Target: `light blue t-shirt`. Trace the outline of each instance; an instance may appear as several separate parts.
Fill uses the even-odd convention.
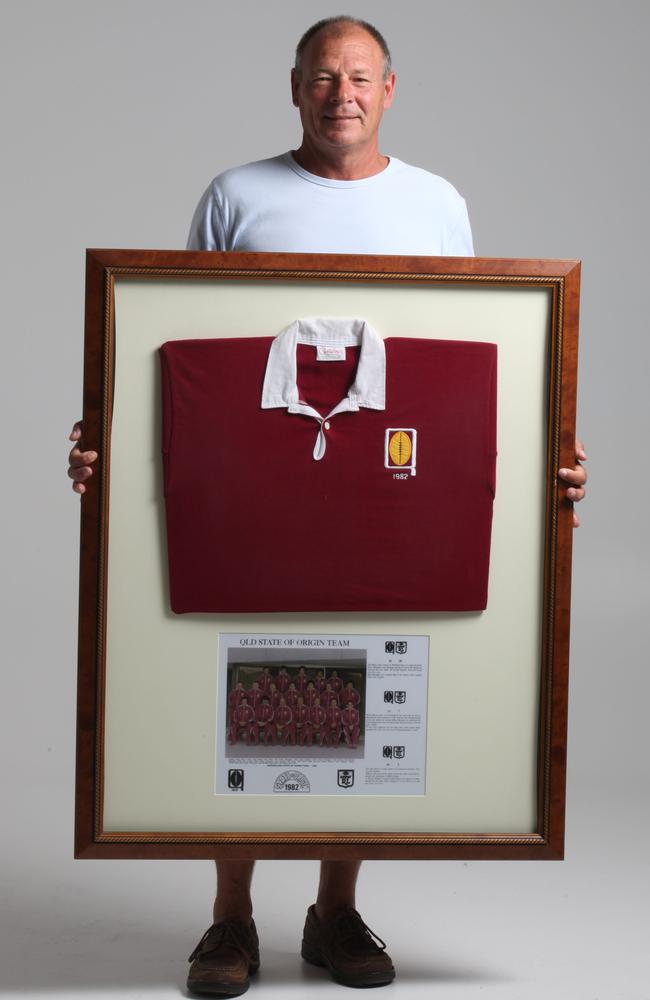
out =
[[[374,176],[357,180],[333,180],[311,174],[298,165],[290,152],[230,169],[216,177],[203,195],[193,217],[187,247],[200,250],[472,256],[472,236],[465,202],[452,185],[440,177],[391,157],[386,168]]]

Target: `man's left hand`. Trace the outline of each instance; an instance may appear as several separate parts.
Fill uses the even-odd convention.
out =
[[[558,472],[558,477],[568,483],[569,487],[566,492],[567,498],[574,503],[582,500],[585,495],[585,485],[587,481],[587,472],[580,463],[587,459],[583,444],[580,440],[576,439],[575,445],[576,457],[576,465],[572,468],[561,468]],[[580,527],[580,521],[574,509],[573,514],[573,527]]]

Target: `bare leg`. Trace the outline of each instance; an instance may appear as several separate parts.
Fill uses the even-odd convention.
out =
[[[319,889],[316,904],[316,914],[320,920],[327,920],[346,907],[355,907],[355,890],[361,861],[321,861]]]
[[[248,925],[252,918],[251,884],[254,866],[254,860],[229,861],[216,861],[217,875],[217,893],[214,905],[213,918],[215,923],[225,920],[238,920]]]

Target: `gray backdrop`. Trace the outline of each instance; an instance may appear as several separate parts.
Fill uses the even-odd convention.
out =
[[[648,226],[648,45],[650,6],[646,0],[614,2],[471,0],[423,3],[359,2],[349,12],[376,21],[391,43],[398,75],[397,100],[384,121],[382,150],[449,178],[467,198],[478,255],[577,258],[584,260],[578,426],[589,447],[591,496],[580,507],[584,524],[575,537],[567,858],[565,864],[370,864],[361,878],[360,905],[371,925],[388,938],[400,972],[393,994],[520,997],[648,999],[643,922],[648,917],[648,766],[646,708],[650,687],[645,639],[649,588],[646,448],[648,356],[645,243]],[[0,889],[4,901],[0,993],[57,991],[106,996],[178,995],[186,955],[208,922],[213,873],[208,862],[72,862],[78,503],[64,475],[67,431],[81,410],[84,247],[182,248],[195,202],[212,176],[229,165],[283,151],[299,144],[298,118],[289,96],[289,70],[296,38],[314,19],[341,11],[323,4],[152,0],[4,1],[1,10],[3,123],[2,248],[3,365],[2,672],[3,862]],[[341,992],[296,960],[304,908],[314,896],[315,863],[260,864],[255,896],[264,952],[260,993]]]

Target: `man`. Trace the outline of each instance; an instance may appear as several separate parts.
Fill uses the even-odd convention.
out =
[[[345,741],[351,749],[356,749],[359,740],[360,732],[360,714],[350,699],[341,713],[341,723],[343,735]]]
[[[308,677],[305,670],[304,666],[300,666],[298,673],[296,676],[295,681],[296,688],[300,695],[304,695],[303,694],[308,682]]]
[[[333,695],[328,702],[329,706],[327,710],[326,723],[323,735],[322,743],[329,746],[338,747],[341,735],[341,713],[336,699]]]
[[[359,703],[360,699],[360,694],[354,687],[351,681],[348,681],[345,686],[339,693],[339,704],[342,709],[346,708],[350,701],[355,708]]]
[[[290,678],[286,667],[282,666],[278,672],[276,681],[276,685],[281,694],[285,695],[290,685]]]
[[[293,709],[295,707],[298,697],[298,691],[294,682],[290,682],[287,689],[285,693],[285,698],[287,705]]]
[[[280,696],[279,703],[275,713],[275,717],[276,737],[278,744],[284,746],[288,744],[295,745],[296,739],[296,734],[293,713],[283,696]]]
[[[310,719],[313,736],[317,737],[319,746],[323,746],[323,737],[326,721],[326,711],[320,700],[320,696],[316,695],[310,710]]]
[[[256,683],[262,693],[266,695],[273,680],[273,677],[266,666],[257,677]]]
[[[303,698],[299,694],[294,711],[294,717],[296,729],[296,738],[298,746],[302,746],[306,745],[311,747],[313,739],[311,724],[311,710],[304,702]]]
[[[230,692],[228,696],[228,703],[230,711],[237,707],[242,699],[246,694],[242,681],[238,681],[234,688]]]
[[[275,743],[274,734],[274,711],[272,706],[269,701],[268,697],[264,695],[255,710],[255,743],[261,742],[266,745]]]
[[[388,47],[379,32],[369,24],[344,16],[320,22],[308,30],[298,44],[291,80],[293,104],[299,109],[304,137],[297,151],[227,171],[210,184],[193,217],[187,248],[192,249],[267,251],[472,255],[473,247],[465,203],[452,186],[440,178],[379,152],[378,131],[383,112],[392,104],[395,84]],[[306,961],[325,966],[337,981],[350,986],[384,985],[395,977],[392,963],[355,910],[355,890],[360,861],[323,861],[316,904],[308,910],[301,952]],[[249,976],[260,964],[250,893],[254,861],[217,861],[218,887],[213,924],[192,954],[188,986],[194,992],[234,996],[248,989]],[[73,429],[69,471],[75,491],[82,494],[97,453],[83,450],[80,424]],[[570,486],[566,496],[579,501],[584,494],[585,473],[578,461],[575,468],[558,473]],[[587,457],[577,442],[577,460]]]
[[[313,706],[318,695],[318,691],[315,686],[313,681],[309,681],[303,693],[303,699],[306,705],[311,709]]]
[[[320,697],[325,689],[326,683],[325,676],[321,670],[318,670],[316,674],[313,679],[313,683]]]
[[[270,703],[274,710],[277,708],[280,700],[280,693],[276,685],[275,681],[270,680],[268,687],[267,696]]]
[[[254,681],[251,686],[251,688],[247,691],[246,696],[249,704],[255,709],[257,708],[263,695],[263,692],[258,682]]]
[[[392,104],[395,80],[386,43],[376,29],[335,18],[332,23],[316,25],[301,38],[291,79],[293,103],[299,108],[303,131],[302,143],[297,151],[229,170],[212,181],[196,209],[189,235],[188,248],[217,250],[471,255],[474,249],[464,201],[451,185],[441,178],[379,153],[378,130],[383,111]]]
[[[255,721],[255,711],[251,705],[249,705],[247,698],[243,697],[238,705],[233,712],[231,725],[229,735],[229,743],[233,744],[236,743],[240,735],[244,736],[247,746],[252,742],[257,743],[257,727]]]
[[[343,681],[339,676],[337,671],[333,670],[327,679],[330,686],[334,693],[337,698],[338,694],[343,686]]]

